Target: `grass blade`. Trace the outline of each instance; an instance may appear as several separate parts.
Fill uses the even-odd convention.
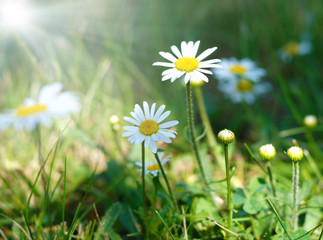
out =
[[[155,211],[158,216],[166,228],[170,235],[173,240],[175,240],[175,239],[170,230],[166,223],[165,223],[163,219],[160,215],[158,211],[157,210]]]

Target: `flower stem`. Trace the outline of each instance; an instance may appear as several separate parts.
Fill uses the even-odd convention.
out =
[[[228,154],[228,144],[224,144],[225,161],[226,169],[226,173],[227,191],[227,205],[228,213],[227,228],[229,229],[231,228],[232,214],[232,210],[231,193],[231,183],[230,168],[230,164]],[[227,240],[229,237],[230,233],[227,233]]]
[[[143,203],[144,215],[145,234],[146,238],[144,239],[149,239],[148,228],[147,215],[148,217],[148,211],[146,203],[145,185],[145,150],[144,141],[142,144],[142,199]]]
[[[277,195],[273,179],[271,168],[270,162],[268,160],[266,164],[267,170],[267,171],[269,178],[273,194],[274,197],[277,198]]]
[[[213,155],[213,156],[217,162],[218,166],[224,171],[224,167],[225,168],[222,161],[219,161],[218,153],[217,153],[216,149],[217,143],[216,138],[212,130],[212,128],[209,117],[208,116],[203,98],[203,93],[201,89],[201,87],[195,87],[195,91],[197,102],[199,109],[201,118],[206,128],[206,135],[209,146]]]
[[[157,160],[159,167],[159,168],[166,183],[170,197],[171,197],[174,207],[175,211],[178,212],[179,212],[179,211],[176,201],[175,197],[171,189],[166,175],[161,162],[157,153],[153,154],[155,155],[155,159]]]
[[[206,190],[209,188],[209,185],[206,179],[205,173],[203,168],[200,156],[198,149],[198,145],[196,140],[194,128],[194,120],[193,109],[192,94],[190,82],[189,81],[186,85],[187,105],[188,116],[189,128],[189,137],[190,137],[193,148],[194,153],[197,160],[198,165],[202,180],[203,185]]]
[[[299,163],[294,161],[292,162],[293,166],[293,175],[292,180],[293,184],[292,188],[293,196],[293,208],[292,225],[292,231],[296,231],[298,227],[298,201],[299,183]]]

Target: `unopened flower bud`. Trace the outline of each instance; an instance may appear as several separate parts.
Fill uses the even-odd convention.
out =
[[[199,87],[203,85],[204,85],[205,81],[204,83],[204,80],[200,79],[196,80],[198,79],[191,79],[190,82],[191,85],[195,87]]]
[[[219,141],[223,143],[224,144],[228,144],[233,142],[235,138],[235,136],[233,132],[229,130],[225,129],[223,130],[218,133],[218,137]]]
[[[267,144],[262,146],[259,148],[259,154],[262,159],[267,161],[270,160],[275,157],[276,153],[275,147],[271,144]]]
[[[309,128],[313,128],[316,127],[317,123],[317,117],[314,115],[307,115],[304,119],[304,125]]]
[[[300,147],[294,146],[290,148],[287,151],[287,155],[292,161],[297,162],[295,161],[300,161],[303,157],[303,151]]]

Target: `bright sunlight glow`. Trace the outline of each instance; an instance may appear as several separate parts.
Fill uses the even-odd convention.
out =
[[[31,20],[32,14],[30,7],[23,2],[21,1],[17,1],[11,0],[9,1],[4,3],[0,5],[0,18],[2,23],[6,28],[18,30],[23,29],[29,25]]]

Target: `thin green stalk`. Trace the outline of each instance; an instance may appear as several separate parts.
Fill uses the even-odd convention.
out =
[[[293,175],[292,180],[293,184],[292,188],[293,196],[293,204],[292,202],[293,207],[292,226],[292,231],[296,231],[298,228],[298,201],[299,183],[299,163],[294,161],[292,162],[293,166]]]
[[[283,228],[289,240],[292,240],[292,238],[288,232],[284,224],[283,224],[282,220],[274,206],[269,198],[267,196],[267,201],[268,201],[276,216],[279,222]]]
[[[277,200],[277,195],[275,187],[273,178],[271,168],[270,162],[268,160],[266,163],[267,171],[269,178],[273,194],[273,195]]]
[[[249,153],[253,161],[255,161],[255,162],[266,175],[267,173],[267,171],[266,170],[255,157],[248,145],[245,143],[244,144],[244,145]]]
[[[225,161],[226,169],[226,173],[227,191],[227,205],[228,213],[227,228],[229,229],[231,228],[232,216],[232,210],[231,193],[231,181],[230,168],[230,164],[228,154],[228,144],[224,144]],[[230,235],[230,234],[228,231],[226,237],[228,239]]]
[[[189,81],[186,85],[187,105],[188,118],[189,128],[189,136],[191,140],[193,149],[198,165],[201,176],[202,182],[203,185],[205,190],[207,190],[209,189],[209,185],[206,179],[206,177],[202,164],[201,158],[198,150],[198,146],[195,135],[194,126],[193,104],[192,99],[192,94],[190,82]]]
[[[209,117],[208,116],[203,98],[203,93],[201,89],[201,87],[195,87],[195,91],[197,102],[199,108],[200,114],[202,121],[206,128],[206,135],[209,146],[214,157],[217,162],[218,166],[220,166],[220,167],[223,171],[225,168],[222,161],[219,161],[218,155],[216,151],[217,142],[213,130],[212,132],[212,128]]]
[[[161,162],[157,153],[155,153],[155,158],[158,163],[159,167],[159,168],[166,183],[166,185],[168,189],[168,191],[173,203],[175,211],[178,212],[179,212],[178,205],[177,205],[175,197],[171,189],[166,175]]]
[[[63,238],[64,240],[66,239],[65,236],[65,205],[66,189],[66,168],[67,162],[65,157],[64,162],[64,178],[63,193],[62,210],[62,230]]]
[[[175,239],[171,232],[169,227],[167,225],[163,219],[160,215],[158,211],[157,210],[155,211],[158,216],[166,228],[172,239],[175,240]]]
[[[145,150],[144,141],[142,144],[142,199],[143,203],[144,215],[145,235],[146,239],[149,239],[148,228],[148,220],[147,222],[148,211],[146,203],[145,185]]]

